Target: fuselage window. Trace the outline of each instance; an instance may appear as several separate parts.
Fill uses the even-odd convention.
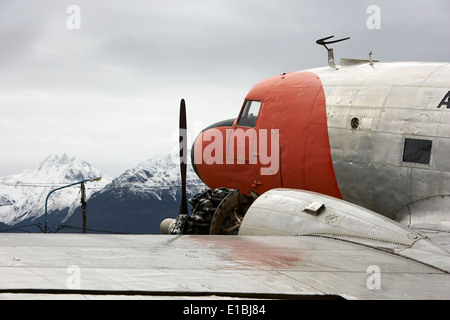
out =
[[[410,162],[424,164],[430,164],[431,153],[432,145],[432,140],[425,140],[406,138],[404,147],[403,160],[405,162]]]
[[[254,127],[256,124],[257,119],[260,109],[261,105],[261,101],[251,100],[247,100],[245,103],[244,107],[238,121],[237,125],[239,126],[250,127]]]

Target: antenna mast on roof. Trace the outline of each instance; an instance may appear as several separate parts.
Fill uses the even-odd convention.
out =
[[[328,66],[330,66],[332,68],[337,69],[335,64],[333,48],[329,48],[325,45],[344,41],[350,39],[350,37],[345,38],[337,40],[331,41],[327,41],[327,42],[325,41],[334,37],[334,35],[332,36],[326,37],[318,40],[315,42],[319,45],[323,45],[327,50],[328,54]]]

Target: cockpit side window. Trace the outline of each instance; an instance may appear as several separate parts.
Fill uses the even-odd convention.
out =
[[[245,103],[244,107],[240,116],[237,124],[238,126],[251,127],[255,127],[257,119],[260,109],[261,105],[261,101],[251,100],[247,100]]]

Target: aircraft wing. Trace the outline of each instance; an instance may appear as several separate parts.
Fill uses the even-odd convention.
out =
[[[356,241],[311,235],[293,236],[204,236],[57,234],[0,234],[0,299],[21,299],[32,298],[59,299],[65,297],[81,299],[99,299],[107,297],[155,299],[204,298],[263,298],[297,299],[308,298],[380,299],[450,299],[450,267],[448,257],[442,257],[438,267],[430,265],[429,258],[422,262],[420,254],[404,256],[397,254],[400,244],[365,241],[361,244]],[[441,243],[449,247],[448,237],[441,237]]]

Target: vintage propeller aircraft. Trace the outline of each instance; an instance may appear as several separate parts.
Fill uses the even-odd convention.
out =
[[[186,193],[187,144],[186,139],[186,107],[183,99],[180,108],[180,164],[182,191],[179,217],[162,221],[160,230],[167,235],[136,236],[130,235],[4,235],[0,247],[1,275],[8,274],[8,278],[0,277],[0,295],[39,293],[45,295],[78,294],[84,297],[111,294],[163,297],[186,297],[305,298],[332,297],[354,299],[450,299],[450,63],[406,62],[382,62],[375,60],[343,59],[336,66],[333,50],[326,46],[346,39],[333,41],[328,37],[316,41],[328,50],[328,66],[320,68],[277,75],[255,85],[247,95],[237,118],[223,121],[204,129],[195,140],[191,152],[191,161],[197,174],[210,189],[189,200],[193,208],[189,215]],[[81,274],[70,288],[59,270],[72,265]],[[8,247],[15,246],[14,254],[7,251]]]
[[[217,193],[207,192],[192,200],[194,210],[189,217],[185,208],[178,218],[165,220],[161,226],[162,233],[181,234],[233,234],[257,236],[277,236],[318,237],[346,241],[383,249],[437,268],[447,274],[450,270],[449,238],[450,226],[450,63],[415,63],[411,62],[383,63],[373,59],[370,52],[368,60],[342,59],[339,68],[335,64],[333,50],[326,45],[349,39],[328,41],[332,36],[316,41],[328,50],[328,67],[282,74],[262,81],[254,86],[247,95],[238,117],[220,122],[203,130],[192,146],[192,165],[203,182]],[[450,277],[446,275],[441,283],[448,289],[450,284]],[[182,120],[186,108],[182,100]],[[185,136],[181,133],[179,141],[186,141]],[[179,148],[182,154],[187,147],[183,145]]]

